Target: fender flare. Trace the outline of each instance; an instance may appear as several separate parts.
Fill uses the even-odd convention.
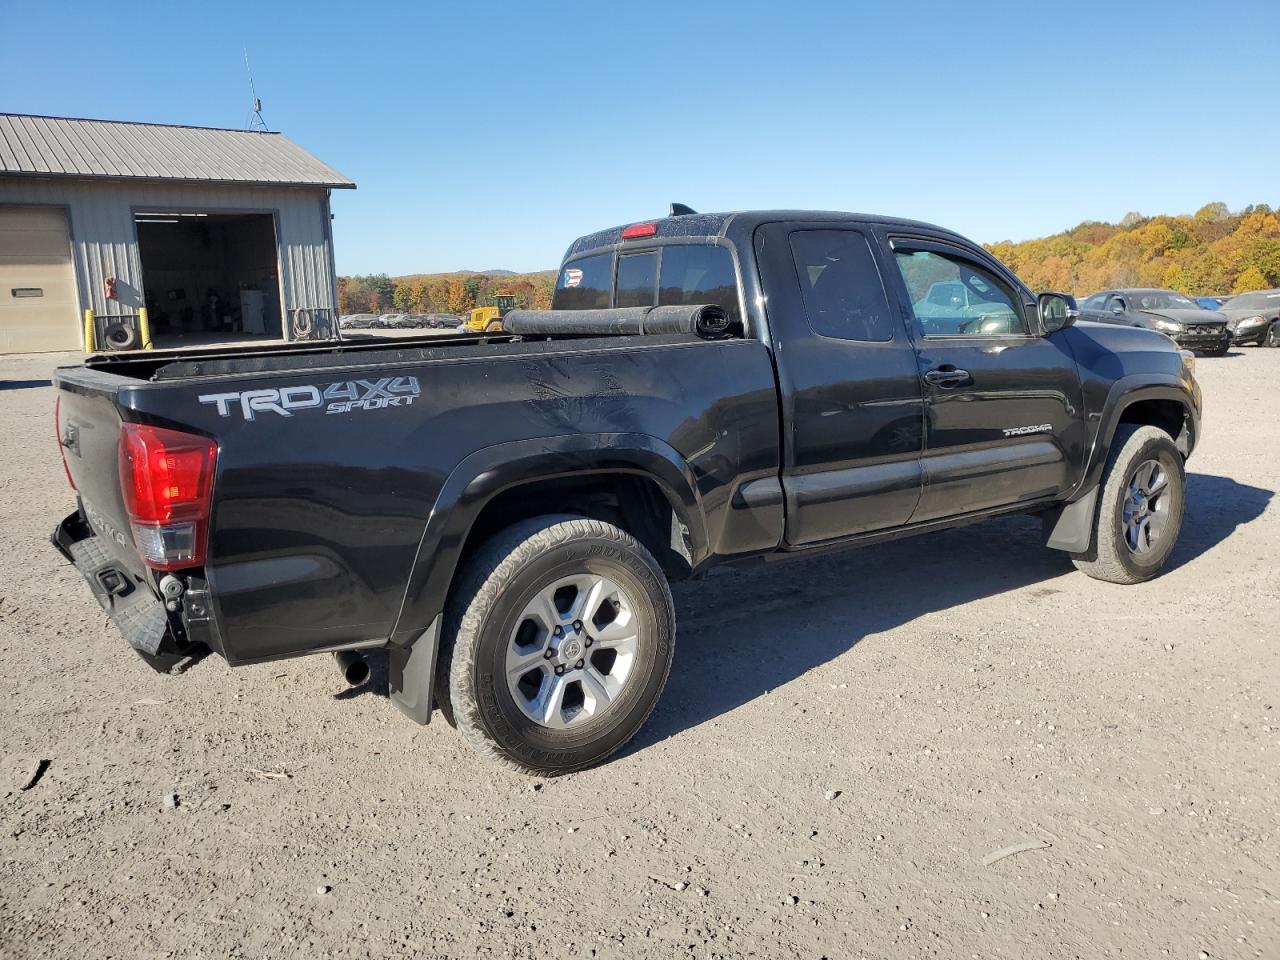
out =
[[[393,647],[412,645],[442,610],[464,546],[476,519],[493,497],[514,487],[550,479],[606,473],[639,475],[656,481],[689,534],[691,558],[696,565],[709,551],[703,510],[693,469],[673,447],[652,435],[632,433],[578,434],[513,441],[489,446],[468,455],[448,475],[433,506],[418,547],[390,641]]]
[[[1175,375],[1142,373],[1121,378],[1111,384],[1099,418],[1099,428],[1090,452],[1090,458],[1078,491],[1081,495],[1095,487],[1100,481],[1110,447],[1124,410],[1138,402],[1149,400],[1167,400],[1177,402],[1183,407],[1190,436],[1183,438],[1175,437],[1184,456],[1188,456],[1198,437],[1199,403],[1184,381]]]

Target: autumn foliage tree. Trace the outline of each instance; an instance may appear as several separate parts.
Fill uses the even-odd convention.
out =
[[[1280,286],[1280,217],[1266,204],[1251,206],[1233,215],[1224,203],[1206,204],[1192,215],[1146,217],[1139,213],[1128,213],[1119,224],[1087,222],[1058,235],[1017,243],[1007,241],[986,245],[989,250],[1036,290],[1059,290],[1084,296],[1104,289],[1137,286],[1168,287],[1189,295],[1216,295]]]
[[[339,310],[340,314],[396,312],[445,313],[458,315],[476,306],[491,305],[497,292],[514,295],[518,308],[549,309],[554,285],[555,270],[528,274],[491,274],[475,273],[419,274],[393,278],[383,275],[338,277]]]

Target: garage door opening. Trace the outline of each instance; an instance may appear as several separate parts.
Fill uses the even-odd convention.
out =
[[[135,213],[144,291],[153,340],[157,347],[172,347],[233,340],[278,339],[282,336],[277,245],[272,214],[224,214],[155,210]]]

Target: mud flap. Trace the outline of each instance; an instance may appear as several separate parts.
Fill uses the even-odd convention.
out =
[[[1060,508],[1045,513],[1042,517],[1042,527],[1048,547],[1075,554],[1086,554],[1091,546],[1095,523],[1095,511],[1099,488],[1096,486],[1081,498]]]
[[[400,711],[418,724],[425,724],[429,722],[432,709],[432,695],[435,679],[435,667],[443,615],[438,615],[412,645],[407,647],[392,646],[389,651],[389,678],[390,698]]]

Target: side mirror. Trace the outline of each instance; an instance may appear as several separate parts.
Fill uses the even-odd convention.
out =
[[[1075,299],[1070,295],[1054,292],[1046,292],[1038,295],[1037,300],[1038,314],[1042,333],[1047,335],[1067,327],[1074,323],[1079,316],[1079,312]]]

